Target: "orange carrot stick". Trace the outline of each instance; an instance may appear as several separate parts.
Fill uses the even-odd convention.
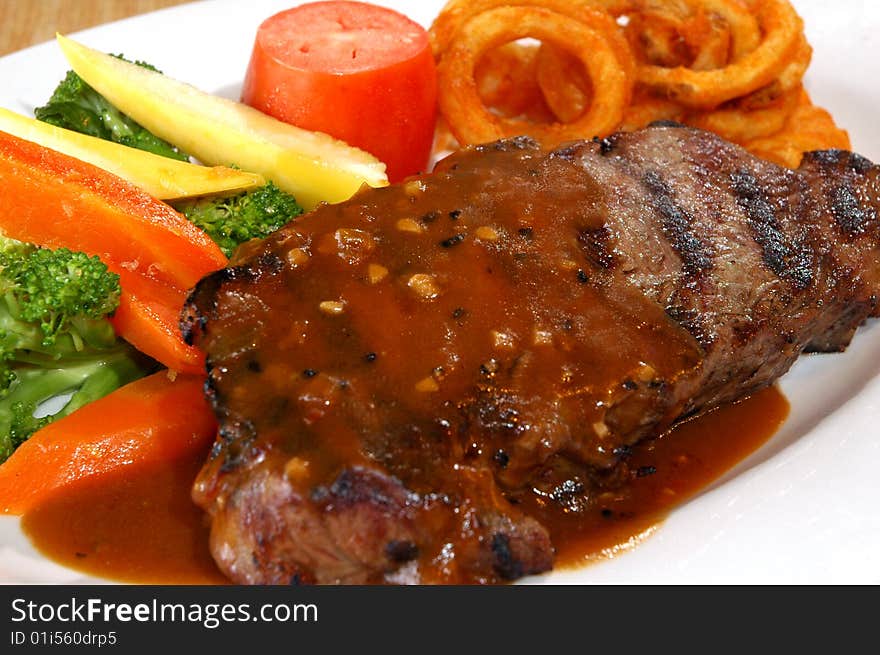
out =
[[[137,346],[170,368],[192,371],[192,358],[179,336],[177,317],[185,292],[203,276],[224,266],[227,259],[209,237],[170,207],[116,176],[84,162],[7,134],[0,131],[0,230],[8,237],[52,248],[65,247],[99,256],[111,270],[120,274],[124,295],[140,299],[175,298],[181,301],[162,312],[128,311],[128,318],[117,325],[123,339],[138,333],[162,335],[161,339],[142,341]]]
[[[165,299],[143,298],[124,290],[120,299],[120,304],[110,321],[118,334],[125,335],[126,340],[139,350],[148,353],[155,359],[161,362],[174,362],[174,370],[189,374],[205,374],[205,354],[196,347],[187,345],[179,336],[178,327],[178,318],[179,310],[185,299],[185,293],[169,290]]]
[[[173,382],[165,370],[131,383],[38,431],[18,448],[0,467],[0,512],[10,514],[25,513],[54,491],[84,478],[102,475],[129,465],[172,460],[207,447],[216,434],[217,424],[203,394],[203,378],[179,375]]]

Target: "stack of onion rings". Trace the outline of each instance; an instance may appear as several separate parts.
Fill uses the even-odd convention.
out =
[[[797,148],[849,147],[848,138],[827,113],[813,106],[801,85],[812,51],[803,33],[803,22],[787,0],[491,0],[450,0],[435,20],[429,33],[438,67],[441,113],[453,138],[464,145],[527,133],[547,145],[641,128],[654,120],[673,120],[710,130],[769,159],[796,166],[805,149],[793,154]]]
[[[514,0],[478,0],[469,4],[454,0],[451,4],[456,21],[442,13],[432,29],[432,39],[438,59],[438,80],[440,88],[440,108],[456,138],[463,143],[473,143],[526,133],[546,142],[558,142],[580,138],[585,134],[598,134],[615,131],[632,96],[635,66],[631,51],[616,22],[610,14],[596,9],[584,0],[544,0],[561,11],[555,11],[522,2],[520,7]],[[484,105],[479,93],[475,72],[478,63],[487,53],[504,45],[525,38],[538,39],[575,54],[586,73],[594,90],[589,107],[572,122],[535,123],[493,113]],[[494,7],[475,13],[478,7]]]

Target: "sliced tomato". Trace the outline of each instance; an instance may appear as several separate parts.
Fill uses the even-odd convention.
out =
[[[278,119],[310,130],[324,132],[369,152],[385,162],[389,179],[394,182],[425,169],[431,148],[436,117],[436,73],[427,34],[422,27],[405,16],[392,10],[360,2],[330,1],[306,4],[277,14],[264,21],[258,30],[242,93],[242,101]]]

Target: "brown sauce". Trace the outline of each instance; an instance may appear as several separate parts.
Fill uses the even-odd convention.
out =
[[[33,543],[44,555],[57,562],[92,575],[126,582],[146,584],[222,584],[228,582],[215,565],[209,551],[207,519],[190,497],[193,481],[207,454],[199,452],[161,465],[129,465],[112,474],[68,486],[23,516],[22,527]]]
[[[23,528],[35,545],[46,557],[89,574],[128,582],[164,584],[207,584],[227,582],[212,561],[208,548],[208,530],[204,514],[190,501],[191,486],[205,454],[157,466],[130,466],[114,475],[68,487],[23,517]],[[665,436],[635,448],[631,464],[642,473],[622,489],[602,496],[583,514],[552,513],[537,503],[531,508],[550,529],[558,552],[557,567],[572,566],[613,556],[648,535],[668,511],[699,492],[763,444],[773,435],[788,414],[788,403],[778,390],[771,388],[679,426]]]
[[[783,423],[789,411],[788,402],[779,390],[772,386],[736,403],[721,407],[701,417],[681,424],[659,439],[644,443],[635,448],[631,460],[631,469],[640,473],[631,482],[615,492],[603,494],[586,512],[575,515],[543,512],[542,520],[550,529],[553,542],[557,549],[556,567],[568,567],[612,557],[650,535],[670,510],[694,496],[763,445]]]

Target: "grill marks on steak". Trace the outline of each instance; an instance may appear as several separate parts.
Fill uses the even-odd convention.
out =
[[[658,127],[545,152],[525,138],[479,147],[442,161],[432,175],[384,189],[364,191],[345,204],[321,207],[264,241],[241,248],[231,267],[203,280],[192,294],[182,319],[185,335],[208,352],[208,392],[221,424],[220,436],[193,494],[212,517],[212,549],[220,567],[238,582],[495,582],[551,568],[553,547],[539,516],[526,516],[516,505],[532,494],[550,511],[581,512],[600,489],[626,477],[627,446],[668,429],[676,419],[749,394],[784,373],[803,349],[840,350],[875,306],[878,284],[877,169],[851,153],[813,153],[797,173],[765,163],[707,133],[675,127]]]
[[[622,264],[628,280],[665,307],[668,313],[691,332],[706,352],[703,368],[706,378],[690,404],[696,409],[731,401],[767,384],[786,371],[801,350],[840,350],[848,344],[856,328],[876,308],[876,291],[880,286],[880,246],[876,224],[864,220],[861,233],[845,232],[834,209],[835,187],[850,188],[863,215],[876,216],[878,172],[863,157],[838,151],[809,154],[797,173],[759,160],[713,136],[669,127],[662,137],[655,128],[644,139],[625,134],[604,150],[609,167],[591,166],[605,184],[615,185],[609,215],[615,215],[616,250],[630,255]],[[693,248],[674,248],[684,238],[672,238],[664,224],[663,202],[649,202],[645,210],[633,205],[638,195],[632,182],[647,175],[659,177],[674,194],[673,201],[690,220],[680,221]],[[692,267],[695,252],[711,251],[711,266]]]

